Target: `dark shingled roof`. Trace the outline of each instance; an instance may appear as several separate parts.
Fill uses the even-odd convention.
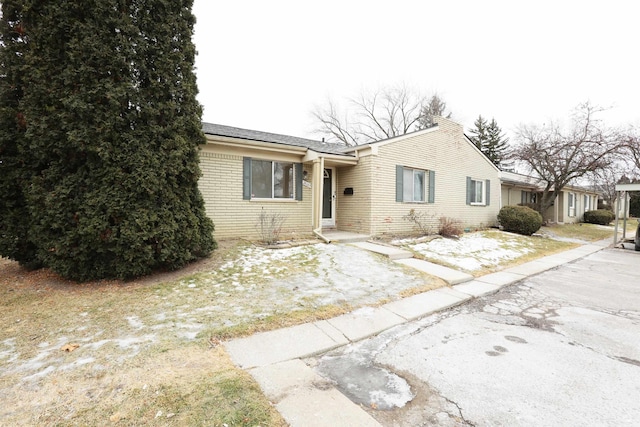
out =
[[[347,147],[343,144],[333,143],[313,140],[291,136],[271,133],[209,123],[201,123],[204,134],[244,139],[248,140],[273,143],[291,146],[305,147],[320,153],[341,155],[351,157],[353,156],[344,152]]]

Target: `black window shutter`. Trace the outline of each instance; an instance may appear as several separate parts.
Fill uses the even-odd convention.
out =
[[[299,201],[303,200],[303,163],[296,163],[294,172],[295,176],[295,199]]]
[[[403,200],[403,166],[401,165],[396,165],[396,202],[402,202]]]
[[[471,204],[472,195],[471,177],[466,177],[466,204],[469,205]]]
[[[252,191],[251,186],[251,180],[252,176],[251,171],[251,157],[244,157],[243,160],[243,200],[250,200]]]
[[[490,181],[491,180],[487,179],[485,184],[486,188],[486,206],[489,206],[490,204]]]
[[[429,184],[428,203],[434,203],[435,197],[435,171],[430,170],[428,180],[429,178]]]

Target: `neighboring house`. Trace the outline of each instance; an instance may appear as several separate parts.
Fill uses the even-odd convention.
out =
[[[343,145],[206,123],[202,126],[208,142],[201,151],[201,189],[208,214],[214,221],[217,238],[255,237],[259,235],[256,225],[260,213],[264,210],[268,214],[280,213],[286,216],[282,232],[283,238],[331,229],[374,235],[389,234],[408,234],[415,231],[415,225],[404,218],[412,210],[428,219],[429,224],[436,232],[440,216],[452,218],[469,228],[494,226],[500,205],[500,188],[499,171],[474,145],[464,134],[462,126],[448,119],[436,118],[437,124],[427,129],[364,145],[349,147]]]
[[[583,221],[584,212],[597,209],[598,193],[593,190],[577,186],[568,186],[563,188],[551,207],[547,209],[543,216],[546,221],[554,223],[574,223]],[[501,194],[502,206],[535,204],[539,199],[544,188],[544,180],[511,172],[500,172],[501,180]]]

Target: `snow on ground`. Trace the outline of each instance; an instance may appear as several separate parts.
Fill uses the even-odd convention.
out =
[[[465,234],[458,239],[439,238],[426,242],[416,243],[406,240],[395,242],[401,244],[431,260],[442,261],[450,265],[469,272],[497,266],[503,262],[515,259],[532,251],[527,241],[519,236],[506,233],[501,234],[502,238],[498,239],[485,236],[483,232]]]

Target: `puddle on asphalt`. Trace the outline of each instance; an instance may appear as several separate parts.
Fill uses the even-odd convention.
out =
[[[355,403],[379,410],[391,410],[402,407],[414,398],[409,385],[403,378],[383,368],[366,364],[362,364],[350,357],[325,357],[319,361],[316,369],[321,375],[335,382],[336,388]]]

